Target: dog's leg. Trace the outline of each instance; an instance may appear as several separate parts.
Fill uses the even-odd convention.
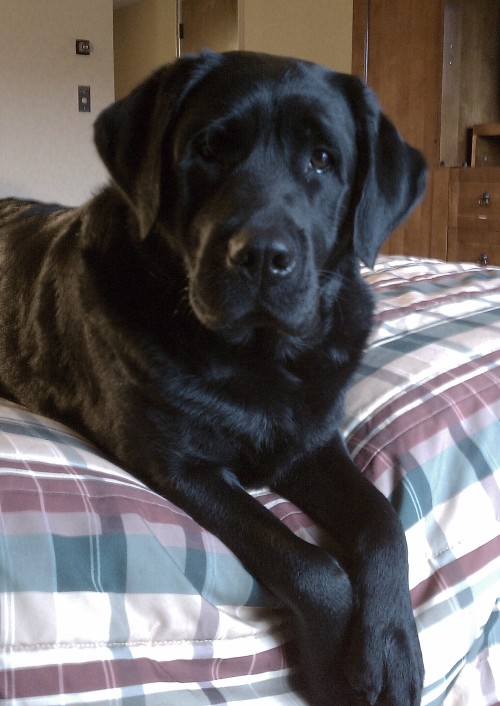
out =
[[[407,548],[404,533],[398,517],[387,500],[357,469],[349,455],[339,433],[331,444],[284,474],[274,486],[277,491],[299,505],[334,536],[341,543],[345,553],[344,565],[352,582],[354,593],[354,606],[352,622],[349,628],[348,647],[344,659],[344,671],[353,688],[363,693],[368,703],[380,706],[419,706],[423,679],[423,666],[419,643],[410,603],[408,584]]]
[[[256,577],[291,610],[294,632],[297,642],[300,670],[307,673],[307,678],[322,687],[327,686],[327,692],[310,701],[315,706],[331,706],[345,702],[338,696],[345,678],[342,674],[336,683],[335,673],[340,674],[340,651],[344,649],[346,628],[350,621],[352,612],[352,588],[347,575],[333,556],[321,548],[310,544],[296,536],[280,521],[242,488],[234,476],[227,470],[210,469],[205,465],[199,468],[185,467],[169,477],[168,490],[164,487],[162,491],[207,529],[220,538],[237,556],[251,573]]]

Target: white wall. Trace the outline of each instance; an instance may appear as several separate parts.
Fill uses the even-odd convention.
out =
[[[107,179],[106,172],[97,155],[92,142],[92,124],[100,110],[114,100],[113,53],[113,15],[112,0],[0,0],[0,197],[13,195],[77,205],[83,202]],[[92,113],[79,113],[77,105],[77,88],[78,84],[91,86]],[[78,56],[75,52],[75,39],[89,39],[93,48],[90,56]]]

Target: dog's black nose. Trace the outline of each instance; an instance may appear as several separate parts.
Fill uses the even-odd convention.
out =
[[[296,265],[296,254],[291,240],[286,236],[276,236],[265,233],[254,233],[246,231],[242,231],[230,239],[228,246],[227,263],[230,268],[240,268],[252,276],[282,277],[290,274]]]

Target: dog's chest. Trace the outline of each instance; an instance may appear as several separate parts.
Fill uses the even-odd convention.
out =
[[[339,396],[335,389],[334,376],[322,376],[318,369],[302,366],[298,369],[269,363],[262,359],[245,366],[213,366],[204,379],[198,379],[196,386],[196,407],[191,409],[193,426],[203,448],[212,458],[231,465],[236,470],[247,469],[251,476],[260,473],[259,468],[286,464],[290,459],[311,451],[328,440],[334,432],[340,420],[341,408]]]

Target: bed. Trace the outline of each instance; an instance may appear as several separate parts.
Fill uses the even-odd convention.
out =
[[[224,545],[190,519],[185,513],[100,456],[96,450],[66,428],[7,401],[0,404],[0,703],[6,706],[104,705],[127,706],[199,706],[203,705],[296,706],[305,704],[289,685],[294,663],[286,646],[289,640],[286,610],[250,576]],[[500,539],[499,535],[500,421],[500,269],[411,258],[380,257],[373,271],[363,270],[377,297],[377,324],[362,364],[348,392],[345,431],[352,454],[361,471],[391,499],[403,522],[409,547],[411,594],[426,667],[425,706],[490,706],[500,703]],[[254,495],[305,541],[323,543],[329,539],[295,506],[263,488]]]

